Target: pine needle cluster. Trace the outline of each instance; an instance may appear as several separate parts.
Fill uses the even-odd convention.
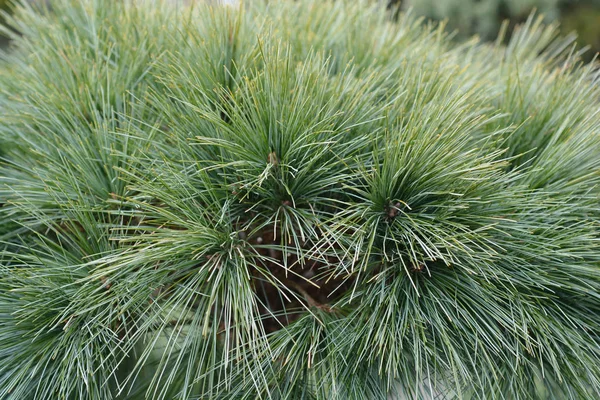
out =
[[[438,28],[368,1],[252,1],[231,8],[157,1],[53,0],[48,8],[22,3],[4,31],[13,37],[12,49],[0,59],[0,399],[45,399],[585,399],[600,398],[600,75],[593,65],[580,64],[572,39],[559,39],[555,27],[546,27],[533,17],[513,34],[508,45],[472,42],[456,45]]]

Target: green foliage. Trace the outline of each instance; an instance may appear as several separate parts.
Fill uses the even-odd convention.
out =
[[[382,5],[365,1],[256,1],[237,7],[186,6],[159,1],[54,0],[50,8],[21,5],[12,21],[14,48],[0,63],[0,399],[384,399],[388,397],[467,399],[586,399],[600,397],[600,153],[599,72],[579,62],[571,39],[558,39],[556,29],[531,18],[513,34],[508,44],[452,43],[441,28],[426,27],[409,15],[390,16]]]
[[[600,2],[596,0],[407,0],[400,2],[404,9],[412,9],[416,14],[439,21],[447,19],[448,29],[457,30],[460,36],[465,37],[475,34],[481,35],[485,39],[491,40],[495,39],[500,29],[503,20],[508,19],[512,21],[524,21],[530,13],[534,11],[543,14],[547,22],[559,20],[567,22],[567,27],[581,29],[584,39],[590,39],[582,44],[594,44],[599,36],[590,37],[585,31],[594,29],[598,25],[597,21],[591,20],[590,13],[595,14]]]
[[[429,0],[408,0],[400,3],[406,8],[411,8],[416,14],[439,21],[447,19],[449,30],[457,30],[461,36],[465,37],[475,34],[480,34],[484,39],[492,40],[496,37],[504,19],[524,19],[535,9],[542,13],[551,21],[556,19],[560,14],[559,6],[562,0]]]
[[[5,18],[3,14],[9,11],[10,0],[0,0],[0,24],[4,23]],[[7,37],[0,32],[0,47],[7,45],[5,44]]]
[[[503,29],[503,23],[507,22],[512,28],[516,24],[524,22],[530,14],[534,12],[541,13],[547,23],[560,22],[562,27],[561,31],[565,33],[577,32],[580,47],[589,47],[590,51],[583,57],[590,62],[600,50],[600,0],[413,0],[399,1],[391,0],[392,5],[400,3],[404,11],[409,9],[417,15],[422,16],[429,20],[444,21],[448,31],[453,32],[459,40],[463,40],[477,34],[485,40],[495,40]]]
[[[580,42],[584,45],[590,45],[595,52],[600,52],[600,11],[599,7],[586,6],[584,7],[578,7],[564,17],[562,21],[563,31],[570,31],[572,30],[577,31]]]

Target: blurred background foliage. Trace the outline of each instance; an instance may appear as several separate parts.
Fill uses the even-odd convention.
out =
[[[508,19],[512,21],[516,21],[524,19],[535,9],[547,16],[548,20],[556,20],[560,15],[559,4],[560,0],[405,0],[400,2],[403,9],[412,8],[417,15],[421,15],[434,20],[447,20],[448,29],[457,31],[459,35],[465,37],[477,34],[488,40],[493,40],[496,36],[503,20]]]
[[[562,25],[563,31],[577,31],[581,44],[590,45],[594,54],[600,52],[600,1],[596,0],[593,4],[586,4],[579,7],[574,7],[571,11],[567,12],[562,20]],[[588,58],[594,55],[592,54],[588,54]]]
[[[580,46],[590,46],[591,50],[586,53],[586,59],[591,59],[600,49],[600,0],[401,0],[391,0],[395,4],[401,4],[401,9],[406,10],[412,8],[414,13],[436,21],[447,21],[447,29],[456,33],[458,39],[478,35],[485,40],[492,40],[496,38],[504,20],[510,20],[510,27],[525,21],[530,14],[534,11],[544,16],[546,23],[559,22],[564,35],[576,30]]]
[[[10,0],[0,0],[0,24],[4,24],[4,19],[2,14],[7,11],[8,13]],[[5,36],[0,32],[0,47],[4,47],[7,43],[7,40]]]

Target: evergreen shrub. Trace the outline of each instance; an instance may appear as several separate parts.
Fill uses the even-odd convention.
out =
[[[513,34],[508,45],[471,42],[455,45],[440,28],[426,25],[409,15],[394,16],[378,3],[363,1],[250,1],[233,8],[157,1],[53,0],[48,7],[21,4],[10,22],[13,42],[0,63],[0,399],[41,399],[600,399],[600,100],[599,74],[593,65],[581,64],[571,42],[533,17]]]

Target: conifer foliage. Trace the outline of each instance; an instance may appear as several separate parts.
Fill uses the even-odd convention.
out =
[[[599,75],[593,66],[580,63],[572,44],[532,17],[507,44],[452,43],[442,30],[368,1],[251,1],[232,8],[156,1],[53,0],[48,7],[20,4],[6,31],[14,37],[0,64],[0,399],[41,399],[588,399],[600,397],[600,98]]]

